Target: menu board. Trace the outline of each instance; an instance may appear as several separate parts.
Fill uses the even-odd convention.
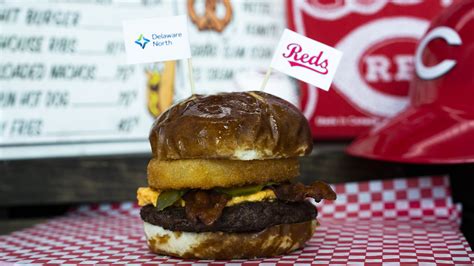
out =
[[[0,1],[0,69],[0,160],[76,156],[150,153],[148,138],[150,128],[155,118],[173,103],[190,95],[185,62],[166,62],[130,65],[126,65],[122,29],[122,20],[188,14],[192,55],[195,63],[194,70],[198,93],[211,93],[221,91],[257,89],[255,84],[263,79],[263,72],[270,62],[273,50],[281,32],[285,26],[283,1],[241,1],[231,2],[232,14],[227,26],[219,31],[215,29],[199,29],[195,21],[196,17],[203,19],[204,0],[191,7],[195,12],[192,20],[189,10],[189,1],[137,0],[51,1]],[[294,84],[286,77],[275,75],[268,86],[275,89],[293,102],[297,102]],[[214,11],[221,17],[222,7],[217,7]]]

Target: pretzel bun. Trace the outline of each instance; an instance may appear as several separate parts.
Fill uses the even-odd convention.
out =
[[[316,219],[311,221],[292,224],[282,224],[266,228],[260,232],[238,233],[212,232],[177,232],[168,230],[161,227],[144,222],[144,227],[148,245],[151,251],[158,254],[190,259],[232,259],[247,258],[272,257],[287,253],[303,247],[305,242],[310,239],[314,232],[317,224]]]
[[[154,123],[149,137],[154,158],[160,160],[197,159],[257,160],[291,158],[309,154],[312,149],[312,138],[307,120],[299,110],[290,103],[280,98],[264,92],[254,91],[252,92],[244,92],[222,93],[208,96],[200,95],[195,95],[175,105],[162,114]]]

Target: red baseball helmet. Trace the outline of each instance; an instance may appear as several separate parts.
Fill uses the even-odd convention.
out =
[[[352,155],[382,160],[412,163],[463,163],[474,162],[474,0],[466,0],[453,5],[446,9],[432,22],[430,27],[419,43],[415,57],[415,66],[416,74],[411,83],[410,92],[410,105],[405,111],[377,126],[365,135],[359,137],[348,147],[347,152]]]

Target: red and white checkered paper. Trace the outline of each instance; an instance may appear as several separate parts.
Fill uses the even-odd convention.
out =
[[[474,254],[459,229],[460,217],[460,208],[452,203],[448,177],[422,177],[416,178],[341,184],[334,186],[339,198],[334,202],[324,202],[319,205],[319,220],[321,225],[304,249],[294,252],[289,255],[273,258],[249,260],[218,261],[200,260],[185,260],[155,255],[149,252],[145,240],[138,207],[134,204],[130,203],[83,206],[67,215],[33,227],[0,237],[0,262],[14,263],[71,264],[188,264],[196,263],[219,265],[235,263],[248,265],[323,264],[339,265],[354,264],[388,264],[392,265],[419,264],[474,265]]]

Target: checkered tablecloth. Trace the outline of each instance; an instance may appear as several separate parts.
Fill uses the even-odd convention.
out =
[[[419,264],[474,265],[474,255],[464,237],[459,230],[460,216],[460,207],[452,203],[448,177],[421,177],[334,185],[339,198],[334,202],[323,202],[319,207],[319,218],[321,225],[304,249],[285,256],[274,258],[250,260],[216,261],[204,261],[184,260],[150,254],[145,242],[138,206],[130,203],[82,206],[67,215],[33,227],[0,237],[0,262],[15,263],[68,264],[132,264],[183,264],[200,263],[221,264],[240,263],[248,265],[323,264],[372,264],[377,265],[381,263],[394,265]]]

